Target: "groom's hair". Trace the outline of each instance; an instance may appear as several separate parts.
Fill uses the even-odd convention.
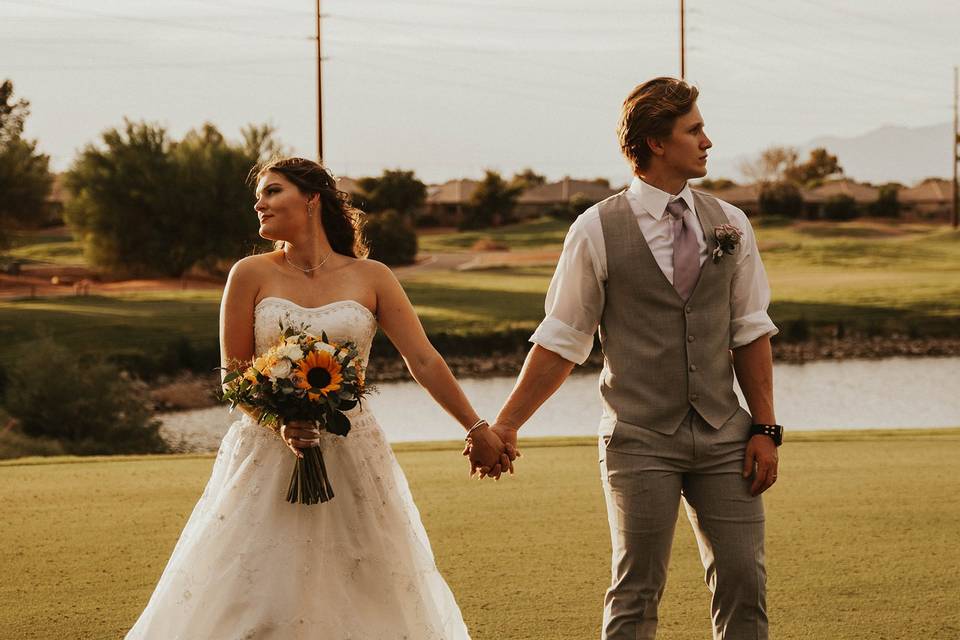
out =
[[[653,153],[647,143],[647,138],[661,139],[669,137],[676,119],[690,111],[695,103],[699,93],[697,88],[680,79],[669,77],[657,77],[635,87],[624,102],[618,130],[618,136],[622,152],[631,164],[635,174],[648,167]]]

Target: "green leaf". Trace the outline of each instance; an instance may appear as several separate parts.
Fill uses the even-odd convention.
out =
[[[327,425],[327,430],[337,435],[346,436],[350,430],[350,421],[341,411],[335,411]]]

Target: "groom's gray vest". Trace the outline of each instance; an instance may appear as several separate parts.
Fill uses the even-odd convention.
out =
[[[693,193],[696,213],[705,232],[708,256],[702,267],[698,282],[688,301],[683,300],[662,272],[641,232],[625,193],[621,192],[598,204],[607,261],[606,299],[600,325],[600,339],[605,361],[600,383],[606,418],[667,434],[675,432],[692,406],[713,428],[719,428],[738,411],[739,404],[733,389],[733,375],[729,350],[730,334],[730,293],[736,255],[726,255],[715,263],[711,254],[717,245],[713,228],[729,222],[716,199],[698,192]]]

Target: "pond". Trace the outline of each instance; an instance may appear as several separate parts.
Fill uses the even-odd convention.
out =
[[[805,364],[776,364],[775,369],[775,404],[778,421],[789,430],[817,430],[883,428],[922,428],[960,426],[960,357],[943,358],[894,358],[874,360],[822,361]],[[381,383],[367,404],[378,416],[390,442],[449,440],[463,437],[461,428],[414,382]],[[522,429],[522,436],[589,436],[595,434],[601,411],[597,371],[571,376]],[[195,451],[214,451],[233,418],[224,407],[205,409],[161,415],[165,437],[172,442],[180,442],[183,449]],[[513,377],[462,379],[461,384],[480,414],[491,421],[514,385]]]

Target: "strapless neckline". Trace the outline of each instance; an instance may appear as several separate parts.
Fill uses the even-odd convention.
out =
[[[286,298],[275,296],[266,296],[259,301],[255,306],[254,310],[258,309],[263,303],[269,300],[282,302],[306,311],[314,311],[321,310],[340,305],[349,305],[354,306],[366,312],[372,320],[376,320],[376,316],[369,308],[355,300],[349,299],[338,300],[315,307],[306,307]]]

